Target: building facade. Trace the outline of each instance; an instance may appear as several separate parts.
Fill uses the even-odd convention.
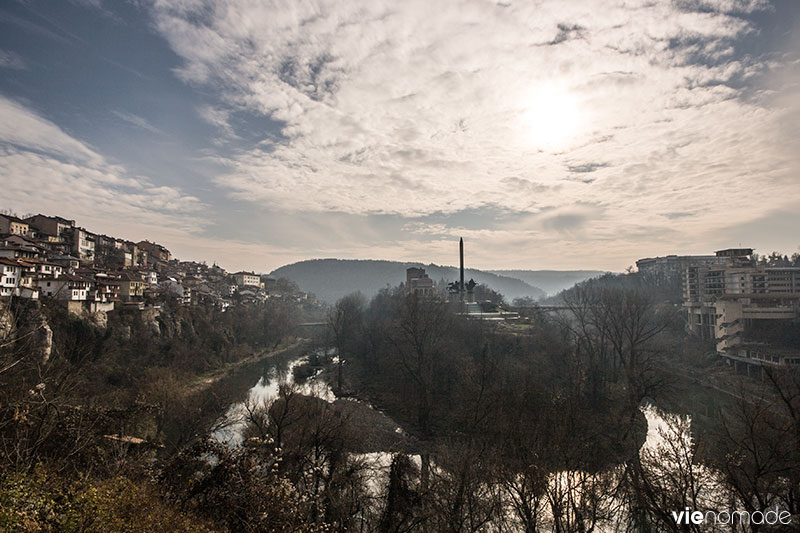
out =
[[[424,268],[416,267],[407,268],[406,275],[406,283],[405,288],[406,294],[414,294],[423,297],[432,297],[435,293],[435,289],[433,281],[426,273]]]
[[[716,257],[723,258],[723,262],[687,265],[684,271],[683,298],[687,329],[699,337],[715,342],[718,354],[736,361],[756,361],[760,364],[800,364],[800,335],[794,335],[792,331],[800,331],[800,267],[771,267],[753,262],[752,249],[729,249],[716,252]]]
[[[247,272],[241,271],[233,274],[235,282],[238,287],[243,287],[247,286],[254,287],[260,287],[261,282],[260,280],[260,276],[252,272]]]
[[[37,282],[38,287],[42,296],[63,300],[72,301],[88,301],[92,288],[92,281],[89,279],[69,274],[62,274],[57,278],[40,278]]]
[[[29,225],[26,221],[11,215],[0,214],[0,234],[12,234],[24,236],[29,234],[30,229]]]
[[[0,258],[0,297],[10,297],[16,295],[19,286],[22,278],[22,267],[16,260],[5,258]]]

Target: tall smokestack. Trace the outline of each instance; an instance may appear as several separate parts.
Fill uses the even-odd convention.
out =
[[[460,260],[460,297],[463,302],[464,296],[465,285],[464,282],[464,251],[463,238],[460,238],[459,248]]]

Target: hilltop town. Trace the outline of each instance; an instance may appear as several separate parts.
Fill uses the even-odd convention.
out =
[[[146,240],[136,242],[90,231],[65,218],[40,214],[23,218],[8,214],[0,214],[0,297],[16,297],[33,300],[50,299],[63,304],[73,314],[105,312],[118,308],[142,308],[171,301],[183,305],[204,305],[224,309],[231,305],[263,302],[269,298],[308,300],[308,296],[291,281],[243,271],[229,273],[219,265],[202,262],[178,260],[165,246]]]

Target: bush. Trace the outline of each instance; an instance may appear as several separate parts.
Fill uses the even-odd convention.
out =
[[[153,489],[145,483],[119,477],[101,481],[72,480],[48,471],[40,465],[31,474],[13,473],[0,480],[0,530],[6,531],[121,532],[176,532],[191,531],[195,532],[214,531],[208,524],[196,518],[171,509],[162,502]]]

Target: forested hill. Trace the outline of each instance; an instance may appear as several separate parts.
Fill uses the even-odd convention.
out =
[[[413,266],[425,268],[427,274],[437,283],[441,280],[454,281],[459,277],[458,268],[454,267],[378,260],[360,260],[316,259],[303,261],[281,267],[272,272],[270,276],[276,278],[285,277],[297,283],[303,290],[314,294],[319,298],[331,303],[348,294],[359,291],[369,299],[382,288],[395,286],[405,281],[406,269]],[[473,269],[465,269],[465,280],[473,279],[478,283],[482,283],[499,292],[510,302],[516,297],[529,297],[537,299],[546,295],[544,291],[519,279]]]
[[[557,270],[494,270],[490,272],[498,275],[516,278],[541,289],[549,295],[553,295],[582,281],[599,276],[605,273],[604,271],[588,270],[561,271]]]

